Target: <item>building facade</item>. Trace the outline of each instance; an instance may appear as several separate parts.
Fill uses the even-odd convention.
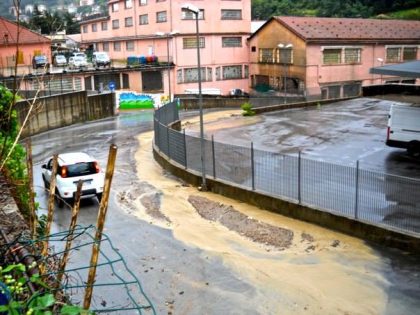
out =
[[[195,15],[182,9],[182,5],[189,1],[183,0],[110,0],[108,4],[109,8],[109,14],[101,16],[91,17],[81,22],[82,45],[89,46],[98,51],[107,51],[114,62],[125,62],[128,57],[155,56],[161,61],[166,62],[171,65],[170,70],[162,69],[155,71],[144,71],[138,73],[129,72],[130,89],[143,92],[148,91],[163,90],[165,94],[169,94],[169,86],[172,94],[182,94],[189,90],[197,90],[198,75],[197,66],[197,55],[196,24]],[[251,0],[214,0],[210,1],[190,0],[189,2],[200,9],[199,18],[199,44],[200,50],[202,86],[203,90],[210,89],[219,90],[221,94],[228,94],[231,89],[238,89],[248,90],[249,67],[248,69],[249,51],[247,44],[247,39],[250,35],[251,25]]]
[[[388,83],[417,83],[411,78],[386,77],[368,73],[370,68],[390,64],[420,59],[419,47],[420,43],[420,21],[386,20],[329,18],[301,17],[274,17],[269,20],[255,33],[249,38],[250,56],[250,83],[254,91],[270,91],[281,95],[290,93],[304,95],[309,99],[325,99],[360,95],[361,86]]]
[[[19,29],[19,40],[18,37],[18,26],[16,23],[0,17],[0,75],[5,76],[15,75],[14,70],[14,66],[17,59],[18,66],[17,71],[17,75],[27,74],[32,72],[32,60],[33,56],[41,54],[46,55],[51,62],[51,40],[48,38],[21,26]],[[17,52],[17,43],[19,44]]]

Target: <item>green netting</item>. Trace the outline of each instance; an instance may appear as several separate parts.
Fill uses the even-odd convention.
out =
[[[90,311],[96,313],[139,314],[156,314],[155,308],[150,300],[146,295],[139,281],[130,269],[122,256],[112,243],[110,239],[106,234],[102,234],[99,258],[96,270],[96,274]],[[50,252],[47,257],[40,258],[39,249],[45,238],[39,238],[35,240],[25,239],[19,239],[19,243],[31,251],[38,260],[38,264],[45,263],[47,267],[46,275],[52,279],[56,278],[58,263],[64,253],[65,245],[68,238],[72,237],[72,247],[69,251],[69,258],[62,283],[60,288],[73,305],[82,305],[88,276],[92,247],[95,242],[94,236],[97,228],[91,226],[77,226],[72,236],[69,230],[52,234],[48,237]]]

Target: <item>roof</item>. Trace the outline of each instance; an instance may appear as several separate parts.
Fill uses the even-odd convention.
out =
[[[269,21],[275,20],[306,41],[323,40],[374,40],[385,41],[394,40],[398,41],[405,40],[412,40],[419,41],[420,37],[420,21],[408,20],[388,20],[372,19],[350,18],[334,18],[304,17],[278,16],[270,19]],[[265,27],[266,23],[260,30]]]
[[[419,78],[420,78],[420,60],[415,60],[417,61],[414,61],[403,63],[371,68],[370,71],[371,74],[390,75],[402,77]]]
[[[18,25],[14,22],[12,22],[0,16],[0,46],[8,44],[17,44]],[[50,39],[42,35],[28,29],[20,25],[19,31],[20,29],[19,42],[21,44],[25,44],[46,43],[50,43],[51,41]]]
[[[70,152],[72,153],[67,153],[59,154],[58,157],[60,163],[58,164],[63,165],[67,165],[85,162],[92,162],[96,161],[92,157],[85,153],[81,152]]]

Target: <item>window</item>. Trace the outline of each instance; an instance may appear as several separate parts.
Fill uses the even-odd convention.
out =
[[[232,10],[222,9],[221,12],[221,19],[224,20],[241,20],[242,18],[242,11],[240,10]]]
[[[95,23],[91,25],[92,32],[97,32],[97,24]]]
[[[340,64],[341,62],[341,49],[324,49],[323,54],[323,64],[326,65]]]
[[[417,47],[404,47],[403,52],[403,61],[417,60]]]
[[[134,41],[127,41],[126,44],[126,50],[129,51],[134,51]]]
[[[108,23],[106,22],[101,22],[101,30],[104,31],[108,30]]]
[[[344,51],[344,63],[349,64],[360,63],[360,59],[361,49],[355,48],[345,48]]]
[[[251,48],[251,52],[256,52],[256,46],[252,46]]]
[[[83,25],[82,30],[83,28],[83,33],[88,33],[88,26],[87,25]]]
[[[405,61],[416,60],[417,58],[417,47],[413,46],[401,46],[399,47],[387,47],[386,50],[386,62],[389,63],[395,63]]]
[[[104,42],[103,45],[103,51],[109,51],[109,43],[108,42]]]
[[[125,9],[129,9],[132,8],[133,5],[132,0],[125,0]]]
[[[242,47],[242,38],[240,37],[222,37],[222,47]]]
[[[145,25],[149,23],[148,20],[148,14],[143,14],[145,15],[140,15],[139,18],[139,24],[141,25]]]
[[[125,19],[125,27],[129,27],[133,26],[133,19],[132,17],[128,17],[126,18]]]
[[[361,63],[361,48],[357,47],[327,47],[323,49],[323,64],[326,65],[351,64],[356,64]]]
[[[117,18],[116,20],[112,20],[112,28],[114,29],[118,29],[119,27],[119,21]]]
[[[189,11],[182,11],[182,17],[180,17],[184,20],[195,20],[195,14]],[[204,20],[204,10],[202,9],[201,8],[198,15],[198,19],[200,20]]]
[[[119,42],[114,42],[113,47],[115,52],[116,51],[121,51],[121,43]]]
[[[119,6],[118,2],[114,3],[113,2],[111,9],[112,7],[112,12],[117,12],[119,10]]]
[[[159,23],[166,22],[167,20],[167,15],[166,11],[161,11],[156,13],[156,22]]]
[[[273,56],[273,49],[269,48],[262,48],[260,49],[259,50],[259,62],[262,63],[273,63],[274,61]]]
[[[223,80],[234,79],[241,79],[242,77],[242,65],[237,65],[235,66],[223,66],[222,69],[222,76]]]
[[[156,0],[157,4],[159,2],[163,2],[167,0]]]
[[[277,48],[276,51],[276,63],[285,64],[292,64],[293,60],[293,56],[292,52],[293,52],[292,48]]]
[[[183,38],[183,49],[192,49],[197,48],[197,42],[196,37],[189,37],[187,38]],[[199,46],[200,48],[204,48],[205,46],[205,39],[204,37],[200,37],[199,40]]]
[[[139,6],[143,6],[147,5],[147,2],[149,1],[145,0],[139,0]]]

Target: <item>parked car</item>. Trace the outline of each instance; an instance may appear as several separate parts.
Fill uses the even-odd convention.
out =
[[[55,55],[54,57],[53,64],[56,66],[66,66],[67,64],[67,60],[64,55]]]
[[[109,57],[107,53],[105,52],[94,52],[92,56],[92,61],[93,65],[95,68],[97,67],[104,66],[102,67],[110,66],[111,62]]]
[[[68,66],[70,69],[74,69],[79,68],[79,69],[83,68],[87,68],[88,65],[87,62],[86,58],[85,58],[81,56],[74,56],[69,58]]]
[[[405,105],[393,104],[390,109],[388,123],[386,144],[387,146],[407,149],[408,154],[413,155],[420,154],[420,106],[415,104]]]
[[[58,165],[56,179],[56,199],[59,207],[63,207],[64,202],[70,203],[74,200],[79,180],[83,182],[81,198],[93,198],[95,197],[100,201],[102,197],[104,182],[104,173],[100,168],[97,160],[85,153],[79,152],[72,153],[58,154]],[[45,188],[49,189],[52,175],[53,162],[53,158],[49,158],[42,166],[42,177]]]
[[[45,55],[38,55],[33,57],[32,62],[33,69],[44,68],[49,66],[48,59]]]

